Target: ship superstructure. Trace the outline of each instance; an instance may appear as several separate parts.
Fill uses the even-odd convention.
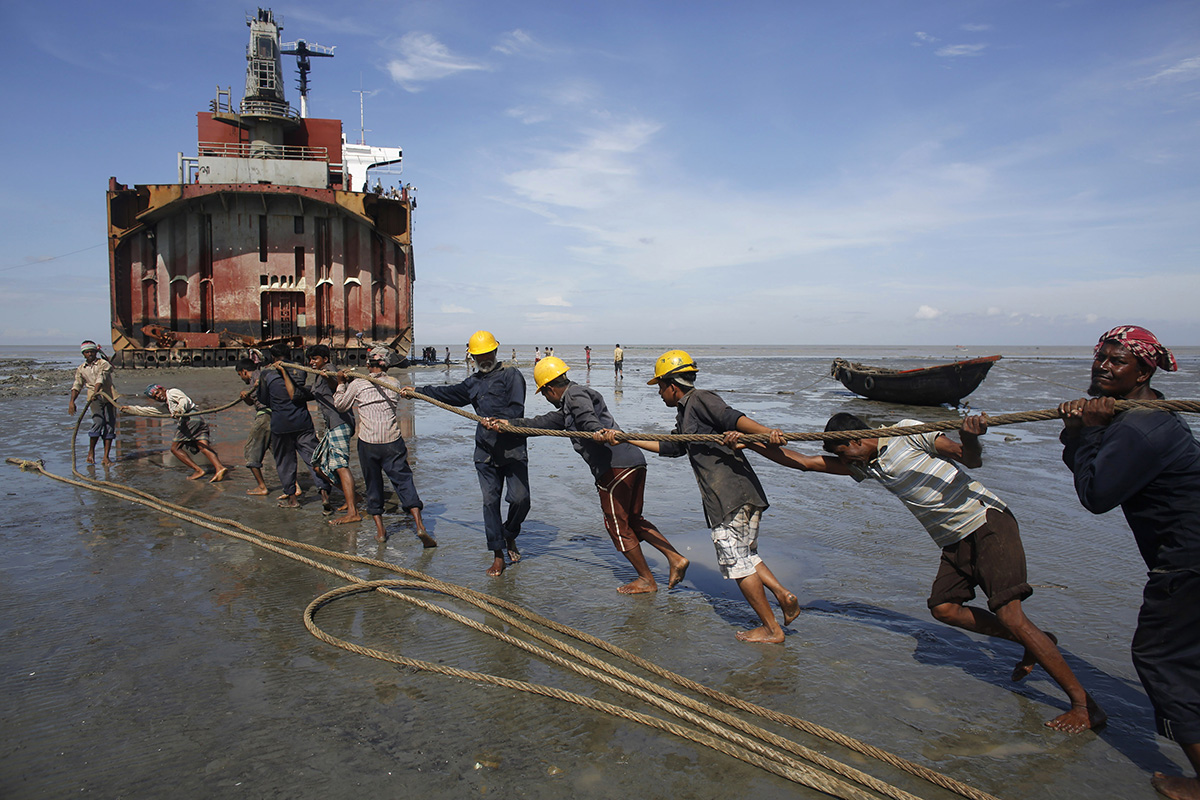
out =
[[[179,158],[178,183],[124,186],[111,177],[107,192],[114,361],[123,366],[168,364],[227,365],[254,349],[282,340],[297,347],[324,342],[347,364],[361,363],[371,342],[389,343],[404,357],[412,346],[412,189],[398,183],[402,149],[347,143],[340,120],[308,118],[285,100],[281,58],[287,52],[300,58],[302,109],[306,110],[308,56],[331,56],[334,50],[301,41],[280,46],[280,29],[271,10],[261,9],[246,21],[250,29],[244,96],[235,108],[230,90],[219,90],[208,111],[197,113],[197,156]]]

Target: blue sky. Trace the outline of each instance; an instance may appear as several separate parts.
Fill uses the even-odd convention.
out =
[[[336,58],[315,61],[309,115],[341,118],[356,141],[362,85],[368,143],[404,147],[406,180],[419,188],[414,233],[417,343],[461,342],[479,327],[510,343],[1087,344],[1113,323],[1142,323],[1173,345],[1200,345],[1200,4],[1193,2],[871,2],[336,2],[275,4],[285,38],[337,46]],[[195,111],[206,110],[218,84],[242,92],[248,4],[227,2],[0,2],[6,180],[0,184],[4,254],[0,259],[0,343],[73,343],[85,337],[105,340],[109,324],[104,192],[110,175],[127,184],[173,182],[178,151],[195,155]]]

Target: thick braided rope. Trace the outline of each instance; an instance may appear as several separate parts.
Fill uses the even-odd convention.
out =
[[[671,707],[671,703],[680,703],[849,778],[897,800],[911,800],[912,795],[777,735],[659,686],[572,648],[497,610],[502,606],[539,624],[605,650],[675,682],[730,705],[843,744],[975,800],[995,800],[989,794],[868,745],[788,715],[778,714],[693,682],[587,634],[541,617],[509,602],[437,580],[387,562],[341,553],[265,534],[240,523],[172,504],[129,486],[84,478],[81,482],[50,474],[40,463],[9,458],[9,462],[81,488],[88,488],[155,508],[211,530],[230,535],[340,577],[355,585],[365,582],[362,578],[283,549],[289,547],[413,576],[416,588],[431,589],[459,598],[548,643],[629,682],[668,698],[667,702],[637,692],[543,650],[431,604],[385,589],[381,591],[483,631],[543,658],[617,688],[708,728],[711,724]],[[720,734],[737,742],[736,746],[753,752],[731,752],[727,747],[714,745],[686,729],[649,717],[647,724],[710,746],[795,781],[794,771],[807,768],[789,761],[786,756],[770,756],[777,761],[783,757],[783,767],[772,766],[753,753],[768,753],[762,746],[728,732]],[[848,796],[836,786],[830,787],[799,779],[800,783],[840,796]],[[358,653],[363,649],[315,632],[319,638]],[[556,689],[538,687],[535,693],[572,701]],[[412,666],[420,665],[402,657],[383,654],[385,660]],[[643,716],[624,708],[618,715],[641,722]],[[498,678],[487,681],[521,689],[506,679]],[[431,671],[454,674],[439,665],[429,665]],[[588,699],[584,705],[606,711]],[[471,680],[481,679],[474,673],[464,673]],[[313,611],[323,603],[314,602]]]

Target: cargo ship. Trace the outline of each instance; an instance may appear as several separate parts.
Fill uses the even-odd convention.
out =
[[[250,30],[244,96],[235,107],[230,89],[219,89],[208,110],[197,113],[197,155],[178,154],[178,182],[127,186],[110,177],[107,194],[113,358],[117,366],[226,366],[282,341],[299,350],[314,343],[328,344],[340,364],[362,364],[371,344],[385,343],[406,359],[413,342],[412,291],[414,275],[411,232],[416,190],[400,181],[402,149],[348,142],[340,120],[307,117],[308,75],[314,57],[332,57],[333,49],[303,41],[281,43],[282,25],[267,8],[245,19]],[[284,97],[283,57],[298,59],[300,110],[293,108]]]

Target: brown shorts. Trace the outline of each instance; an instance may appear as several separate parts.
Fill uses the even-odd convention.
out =
[[[993,611],[1014,600],[1024,600],[1033,593],[1027,581],[1026,561],[1017,522],[1012,512],[989,508],[986,513],[985,523],[959,542],[943,548],[939,570],[935,578],[927,604],[931,609],[944,603],[963,604],[975,597],[974,586],[979,586],[988,598],[988,608]]]
[[[608,470],[597,485],[605,526],[617,550],[623,553],[636,548],[648,532],[658,533],[656,527],[642,516],[646,467],[622,467]]]

